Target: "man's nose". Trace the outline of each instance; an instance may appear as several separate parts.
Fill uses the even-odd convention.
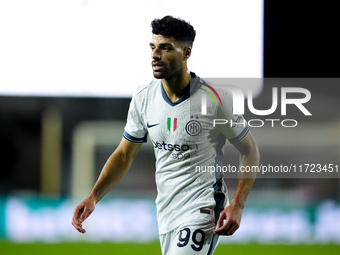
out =
[[[152,52],[151,57],[152,55],[152,59],[156,60],[160,60],[161,58],[161,54],[159,49],[157,48],[155,48]]]

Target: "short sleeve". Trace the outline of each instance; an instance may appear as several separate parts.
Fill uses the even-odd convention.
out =
[[[221,96],[221,101],[223,103],[219,105],[217,111],[217,118],[223,120],[227,120],[227,123],[223,124],[217,125],[216,126],[220,132],[224,134],[231,144],[235,144],[241,141],[246,136],[249,131],[249,127],[246,121],[242,115],[234,115],[232,111],[233,111],[233,98],[231,92],[222,88],[219,92]]]
[[[142,110],[142,95],[137,93],[132,99],[129,108],[126,126],[125,126],[124,130],[123,137],[127,140],[134,143],[143,143],[147,142],[147,129],[146,129],[143,121]]]

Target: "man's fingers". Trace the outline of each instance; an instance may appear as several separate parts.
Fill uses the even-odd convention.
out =
[[[217,221],[215,230],[219,229],[221,227],[222,223],[219,221]]]
[[[80,223],[79,219],[81,215],[83,212],[84,208],[81,206],[77,206],[74,210],[72,221],[76,222],[78,224]]]
[[[236,223],[231,229],[230,227],[230,232],[227,234],[232,235],[233,235],[239,227],[238,225],[237,227]]]
[[[85,207],[81,206],[77,206],[74,211],[73,217],[72,220],[72,224],[78,231],[78,232],[82,233],[86,233],[85,229],[83,229],[82,224],[82,223],[84,220],[85,219],[81,218],[85,211],[86,211]]]
[[[232,223],[228,228],[224,229],[224,235],[228,235],[229,236],[234,234],[238,228],[237,224],[236,223]]]
[[[217,228],[213,231],[217,234],[222,234],[222,232],[226,232],[226,231],[229,227],[231,223],[229,223],[231,222],[227,220],[223,225],[217,225]]]
[[[236,223],[235,223],[233,224],[232,225],[229,229],[228,228],[227,235],[233,235],[239,227],[240,226]]]
[[[225,225],[219,226],[221,227],[215,229],[214,232],[215,234],[222,235],[230,235],[234,234],[239,227],[239,224],[235,221],[228,220],[223,224]]]
[[[75,208],[73,213],[72,222],[71,222],[74,227],[81,233],[86,233],[86,231],[83,227],[82,223],[90,216],[95,209],[95,205],[94,202],[89,199],[87,199],[85,200],[77,206]]]
[[[87,217],[86,218],[87,212],[87,208],[85,205],[84,209],[81,214],[79,218],[79,221],[82,223]]]
[[[92,211],[86,206],[85,206],[83,211],[79,218],[80,223],[84,222],[85,220],[86,219],[91,215]]]
[[[222,227],[223,226],[223,222],[225,218],[225,215],[222,213],[220,213],[218,220],[216,224],[216,229],[215,227],[216,230]]]
[[[72,220],[72,224],[76,229],[77,230],[79,231],[77,232],[84,233],[86,232],[85,229],[82,228],[82,224],[81,223],[77,223],[73,218]]]

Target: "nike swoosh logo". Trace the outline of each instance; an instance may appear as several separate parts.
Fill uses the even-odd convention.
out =
[[[147,124],[147,128],[149,128],[159,125],[159,123],[151,125],[150,126],[148,122]]]

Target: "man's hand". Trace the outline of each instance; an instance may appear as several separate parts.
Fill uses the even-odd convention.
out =
[[[242,212],[242,208],[239,206],[232,204],[231,204],[227,207],[220,213],[216,228],[213,232],[218,235],[225,235],[229,236],[234,234],[235,231],[239,228],[241,220]],[[223,223],[224,220],[226,220],[224,224]]]
[[[83,229],[82,224],[91,214],[95,209],[95,202],[92,200],[88,198],[75,207],[72,220],[72,225],[81,233],[86,233],[86,231],[87,230]]]
[[[118,147],[111,155],[105,164],[98,179],[89,196],[75,208],[73,215],[72,221],[72,225],[81,233],[86,233],[85,229],[83,229],[82,224],[91,214],[95,210],[95,206],[102,198],[109,191],[118,183],[125,174],[129,168],[142,144],[138,144],[127,141],[125,138],[122,138],[121,142]]]

